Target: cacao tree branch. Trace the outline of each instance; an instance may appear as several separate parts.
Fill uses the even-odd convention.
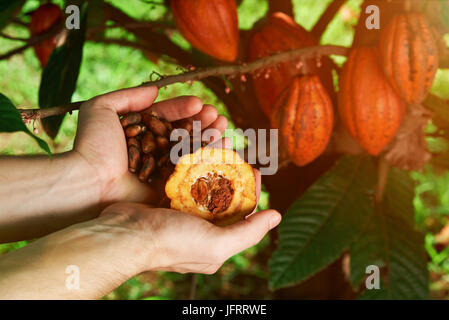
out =
[[[162,56],[158,53],[154,53],[150,47],[145,43],[141,43],[127,40],[126,39],[108,38],[97,35],[88,35],[86,40],[98,43],[107,44],[118,45],[124,47],[134,48],[153,55],[158,57],[158,59],[163,59],[169,61],[170,61],[170,58]]]
[[[113,44],[121,46],[128,47],[141,50],[144,51],[151,51],[151,50],[147,45],[124,39],[111,38],[107,38],[96,35],[97,36],[91,36],[87,37],[88,42],[89,41],[96,42],[106,44]]]
[[[198,67],[207,67],[201,64],[204,61],[194,58],[191,52],[186,51],[174,44],[166,33],[167,29],[163,29],[164,33],[158,32],[151,30],[139,28],[129,28],[127,27],[140,22],[125,14],[120,10],[109,4],[105,4],[105,8],[108,19],[113,21],[118,25],[122,26],[135,36],[139,42],[148,46],[152,54],[163,57],[167,56],[176,61],[180,65],[186,66],[195,65]],[[202,80],[203,84],[213,92],[222,102],[226,104],[229,113],[235,124],[244,127],[249,127],[248,116],[246,115],[247,99],[244,99],[244,104],[238,99],[233,91],[226,93],[226,86],[222,78],[215,77],[212,77]],[[170,8],[170,3],[166,0],[166,5]],[[242,31],[242,36],[245,34]],[[208,65],[210,62],[206,62]]]
[[[64,105],[54,107],[46,109],[19,109],[20,115],[21,113],[22,118],[25,123],[35,120],[42,119],[57,115],[61,115],[79,109],[84,101],[79,101],[81,102],[76,102]]]
[[[183,83],[196,81],[216,76],[228,76],[233,77],[252,73],[258,70],[264,69],[275,66],[280,63],[298,59],[304,59],[322,56],[335,55],[345,56],[348,52],[348,48],[340,46],[326,45],[328,46],[316,46],[298,49],[277,54],[259,59],[247,64],[235,65],[226,65],[200,69],[183,73],[178,75],[162,76],[159,80],[142,83],[141,86],[154,86],[161,88],[176,83]],[[58,115],[78,109],[84,101],[80,101],[71,104],[49,108],[44,110],[28,109],[23,109],[19,110],[23,119],[32,120],[41,119],[51,116]]]
[[[10,40],[17,41],[21,41],[26,42],[30,40],[29,38],[17,37],[11,36],[7,34],[3,33],[0,33],[0,37]]]
[[[126,26],[132,25],[139,22],[126,14],[119,9],[110,4],[105,3],[104,6],[107,18],[115,22],[119,26],[121,26],[136,36],[140,41],[145,43],[150,48],[152,52],[162,55],[167,55],[175,59],[182,64],[188,64],[189,56],[184,50],[175,44],[164,34],[156,32],[151,32],[147,29],[137,28],[129,28]]]
[[[327,8],[320,18],[311,31],[311,33],[315,35],[318,39],[322,36],[330,22],[334,19],[335,16],[346,1],[347,0],[334,0]]]
[[[34,36],[28,39],[26,44],[18,48],[12,50],[3,54],[0,54],[0,60],[8,59],[13,56],[22,52],[29,48],[34,46],[58,34],[63,29],[64,25],[63,23],[59,23],[61,24],[57,24],[45,32]]]
[[[28,29],[29,28],[29,24],[17,18],[13,18],[11,22],[15,24],[19,25]]]
[[[118,25],[119,24],[109,25],[105,25],[94,27],[89,28],[88,32],[94,32],[113,29],[118,28],[123,28],[127,30],[138,29],[153,30],[157,29],[170,30],[175,30],[176,28],[175,24],[168,21],[137,21],[124,24]]]

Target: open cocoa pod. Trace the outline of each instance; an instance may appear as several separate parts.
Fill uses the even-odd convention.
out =
[[[241,220],[255,209],[257,203],[256,192],[256,180],[252,167],[242,159],[236,152],[226,149],[202,148],[193,153],[181,157],[173,173],[168,180],[165,189],[166,194],[171,200],[171,208],[201,217],[219,226],[226,226]]]

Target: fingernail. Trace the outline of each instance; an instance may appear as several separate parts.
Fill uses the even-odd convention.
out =
[[[270,217],[270,229],[273,229],[274,228],[280,223],[281,219],[281,215],[278,213],[274,214]]]

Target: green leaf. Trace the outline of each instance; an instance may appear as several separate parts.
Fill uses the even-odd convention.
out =
[[[7,97],[0,93],[0,132],[15,132],[20,131],[24,132],[35,139],[39,146],[51,157],[51,152],[46,142],[32,134],[28,129],[22,120],[21,116],[19,112],[12,103]]]
[[[16,9],[17,10],[24,2],[24,0],[0,0],[0,31],[7,25],[13,16]]]
[[[447,138],[439,137],[426,137],[427,147],[430,153],[437,154],[447,153],[449,150],[449,142]]]
[[[393,168],[390,172],[383,203],[378,206],[371,216],[368,224],[350,247],[351,263],[351,272],[350,279],[353,286],[358,288],[365,276],[366,266],[375,265],[384,271],[380,277],[381,289],[366,290],[359,298],[363,299],[426,299],[428,295],[428,275],[426,258],[424,248],[424,239],[423,235],[414,230],[413,224],[414,210],[412,202],[414,197],[414,186],[408,173]]]
[[[343,157],[333,169],[317,181],[286,213],[279,228],[279,245],[270,262],[271,274],[269,281],[270,287],[274,289],[296,284],[306,279],[322,269],[337,259],[359,233],[361,228],[373,213],[372,200],[373,190],[376,180],[376,169],[370,158],[363,157]]]
[[[170,299],[165,297],[159,296],[151,296],[153,297],[148,297],[140,299],[141,300],[170,300]]]
[[[81,13],[81,28],[78,30],[70,30],[66,41],[64,45],[55,49],[52,54],[43,72],[39,93],[39,104],[42,109],[70,103],[72,96],[75,91],[81,65],[84,45],[87,16],[87,2],[82,6]],[[44,129],[51,138],[55,138],[60,128],[64,115],[60,115],[42,119]]]

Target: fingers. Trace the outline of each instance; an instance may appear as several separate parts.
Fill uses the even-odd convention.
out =
[[[199,98],[191,96],[184,96],[162,101],[154,104],[151,108],[156,113],[170,122],[192,117],[192,116],[196,115],[202,111],[203,107],[202,101]]]
[[[191,118],[191,121],[200,121],[201,123],[201,129],[203,130],[207,128],[213,123],[215,122],[218,116],[218,112],[216,108],[214,106],[208,105],[204,105],[200,113],[197,114]]]
[[[219,115],[217,110],[214,106],[208,105],[203,105],[199,98],[191,96],[184,96],[160,102],[154,104],[151,108],[154,111],[162,117],[171,122],[181,120],[190,121],[188,122],[201,121],[201,130],[206,130],[211,129],[215,131],[210,134],[214,140],[218,140],[223,134],[227,128],[228,124],[226,117]]]
[[[207,147],[221,149],[233,149],[233,144],[231,139],[227,138],[222,138],[220,139],[215,141],[207,145]]]
[[[215,107],[210,105],[203,105],[199,98],[192,96],[183,96],[152,104],[157,97],[158,91],[157,87],[137,87],[113,92],[96,97],[90,100],[86,106],[82,107],[82,111],[92,111],[104,108],[109,109],[119,114],[125,114],[129,112],[138,112],[148,108],[155,112],[162,117],[171,122],[185,119],[188,121],[201,121],[201,129],[214,129],[218,132],[214,135],[214,139],[219,139],[226,129],[228,125],[227,119],[223,116],[219,115]]]
[[[111,109],[120,114],[125,114],[129,112],[137,112],[147,108],[151,106],[157,97],[158,93],[158,87],[137,87],[135,88],[125,89],[105,94],[92,99],[91,101],[94,106],[103,107]]]
[[[214,129],[218,130],[222,134],[224,133],[228,126],[228,122],[227,118],[221,115],[216,118],[216,120],[207,128],[210,129]]]
[[[259,201],[261,190],[261,174],[259,170],[253,168],[254,176],[255,174],[256,186],[256,196],[257,202],[256,200],[256,205],[252,214],[257,211],[257,209]]]
[[[276,210],[265,210],[252,215],[245,220],[224,228],[222,228],[222,234],[219,240],[220,249],[228,257],[232,256],[258,243],[265,235],[268,232],[279,224],[281,220],[281,216]]]

